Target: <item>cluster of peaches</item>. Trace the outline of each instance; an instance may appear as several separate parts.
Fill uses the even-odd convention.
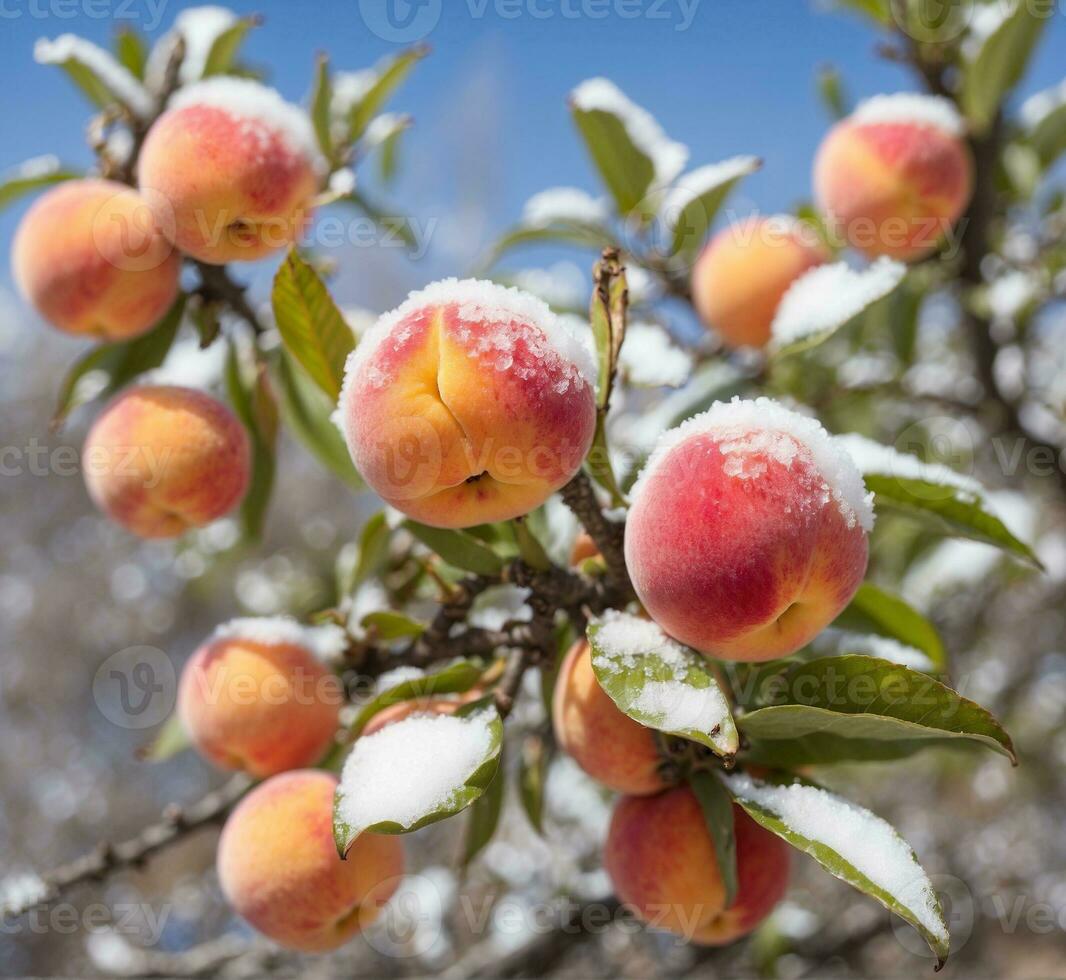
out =
[[[790,655],[806,644],[846,607],[865,574],[871,514],[859,472],[819,425],[765,399],[721,404],[664,436],[633,490],[625,531],[625,561],[641,610],[672,637],[714,660],[761,661]],[[369,329],[349,359],[338,414],[352,458],[368,484],[391,506],[421,523],[460,529],[520,517],[540,506],[576,474],[590,449],[596,425],[595,367],[584,338],[534,297],[489,283],[447,280],[415,294]],[[317,185],[313,158],[292,140],[291,130],[232,102],[233,91],[193,90],[153,125],[139,159],[140,191],[100,181],[73,181],[45,196],[26,216],[15,246],[15,269],[20,286],[45,317],[66,331],[126,339],[150,328],[177,294],[181,253],[205,263],[257,257],[297,236]],[[284,946],[311,951],[335,948],[374,919],[400,882],[405,862],[400,837],[364,833],[342,861],[331,828],[336,777],[316,766],[335,743],[343,692],[306,631],[287,622],[239,620],[220,629],[185,665],[178,712],[194,744],[210,761],[264,780],[235,808],[222,833],[217,864],[222,886],[237,912]],[[752,930],[783,895],[788,879],[787,845],[734,807],[738,889],[731,906],[700,805],[690,788],[673,780],[658,736],[618,710],[594,676],[588,644],[581,640],[565,657],[556,684],[552,719],[557,741],[591,777],[621,794],[606,841],[605,863],[620,897],[648,921],[702,943],[725,943]],[[89,481],[92,495],[112,517],[143,537],[173,536],[225,514],[245,491],[249,466],[247,437],[230,411],[210,397],[183,389],[142,386],[118,396],[94,425],[87,450],[115,454],[116,466]],[[915,258],[937,245],[920,230],[957,218],[969,195],[970,163],[959,137],[922,123],[856,119],[838,125],[821,151],[816,172],[820,199],[844,230],[900,217],[913,234],[889,251],[875,234],[865,251]],[[734,231],[710,244],[693,271],[696,306],[731,344],[762,345],[777,301],[792,280],[827,256],[799,238],[770,247],[758,233],[743,244]],[[377,716],[363,737],[414,712],[451,713],[459,702],[443,699],[402,704]],[[266,242],[263,227],[281,222],[284,241]]]

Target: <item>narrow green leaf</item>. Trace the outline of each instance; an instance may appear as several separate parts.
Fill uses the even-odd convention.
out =
[[[424,545],[433,551],[446,562],[456,568],[476,574],[490,577],[499,576],[504,566],[504,562],[495,552],[475,537],[464,531],[431,527],[411,520],[405,520],[402,526]]]
[[[869,582],[864,582],[853,597],[851,603],[833,624],[845,629],[871,633],[896,640],[920,651],[929,657],[937,673],[946,673],[948,669],[947,652],[936,628],[930,621],[901,598],[885,591]]]
[[[327,160],[334,160],[334,150],[331,133],[331,116],[332,84],[329,69],[328,57],[321,53],[316,60],[316,69],[311,101],[310,115],[319,147]]]
[[[361,708],[350,728],[351,736],[358,736],[374,716],[384,709],[401,702],[422,699],[437,695],[468,692],[478,682],[484,670],[482,665],[466,660],[458,660],[434,672],[407,680],[379,694]]]
[[[654,623],[626,613],[611,613],[588,627],[587,636],[591,647],[593,671],[601,686],[623,713],[649,728],[699,742],[721,756],[733,756],[739,748],[739,737],[727,700],[705,658],[669,638]],[[639,646],[639,656],[633,652]]]
[[[546,225],[519,225],[504,233],[495,243],[487,255],[477,263],[477,268],[483,272],[491,268],[508,252],[522,245],[548,243],[558,243],[591,248],[603,248],[610,244],[614,234],[609,228],[576,221],[570,222],[556,221]]]
[[[153,763],[157,763],[165,761],[192,747],[192,743],[178,715],[174,713],[163,724],[152,740],[137,751],[137,758],[142,761]]]
[[[144,38],[133,28],[129,26],[121,26],[116,33],[114,43],[115,55],[120,64],[139,80],[143,80],[148,51],[147,45]]]
[[[352,550],[351,559],[345,562],[345,568],[339,577],[338,586],[339,599],[349,596],[363,583],[378,573],[388,557],[392,531],[389,526],[384,512],[379,512],[368,519],[364,525],[358,541],[349,546]]]
[[[251,29],[261,23],[261,19],[254,15],[240,18],[227,29],[219,33],[213,42],[205,62],[202,77],[206,78],[211,76],[232,73],[236,67],[236,59],[240,48],[246,36]]]
[[[718,163],[702,167],[682,176],[664,198],[661,210],[671,231],[673,253],[691,254],[700,248],[720,209],[734,188],[746,177],[761,167],[761,160],[752,156],[740,156]]]
[[[501,747],[499,762],[495,775],[482,795],[470,806],[467,818],[460,867],[465,869],[492,839],[498,826],[503,806],[506,779],[503,752]]]
[[[543,546],[533,533],[525,519],[519,518],[513,522],[514,532],[520,555],[523,561],[533,569],[537,571],[546,571],[551,568],[551,561]]]
[[[916,927],[942,964],[949,952],[949,936],[939,899],[910,847],[889,824],[876,815],[817,786],[799,783],[780,785],[755,779],[746,774],[724,775],[726,786],[753,820],[812,857],[828,871],[874,899]]]
[[[698,771],[690,776],[689,784],[701,807],[706,825],[714,845],[718,868],[725,890],[724,906],[729,909],[735,901],[738,886],[736,844],[734,829],[734,816],[732,798],[716,775],[707,771]]]
[[[310,376],[334,402],[338,399],[342,385],[346,358],[355,345],[355,338],[318,274],[293,247],[278,270],[274,280],[272,300],[276,322],[287,351],[305,368]]]
[[[64,35],[54,40],[41,39],[35,44],[34,55],[38,63],[55,65],[61,68],[90,101],[99,108],[104,109],[118,105],[138,118],[147,118],[154,110],[154,100],[139,79],[124,66],[109,52],[83,38]]]
[[[381,110],[410,72],[416,63],[429,53],[429,46],[417,45],[387,59],[376,68],[376,79],[361,98],[349,110],[348,118],[349,136],[348,141],[353,142],[361,137],[372,120]]]
[[[818,92],[831,118],[835,120],[840,120],[849,114],[850,110],[848,100],[844,93],[842,80],[839,72],[833,65],[823,65],[817,71],[816,77]]]
[[[543,834],[544,797],[547,772],[551,757],[549,749],[540,735],[530,734],[523,741],[518,774],[519,797],[524,811],[531,824],[538,834]]]
[[[75,179],[83,176],[78,172],[61,166],[52,157],[28,162],[0,180],[0,211],[24,196],[33,192],[71,179]]]
[[[597,422],[592,444],[586,459],[586,466],[590,475],[594,481],[610,494],[612,507],[624,507],[628,504],[614,471],[607,442],[605,415],[600,411],[597,415]]]
[[[361,621],[361,626],[373,632],[378,639],[388,641],[403,638],[411,638],[419,636],[425,629],[424,625],[401,613],[389,610],[368,613]]]
[[[1036,97],[1046,100],[1045,106],[1039,111],[1034,110],[1029,114],[1033,117],[1029,123],[1025,135],[1025,139],[1037,154],[1042,167],[1046,170],[1066,151],[1066,87],[1060,85],[1060,88]],[[1033,106],[1033,100],[1029,100],[1023,110],[1023,119],[1025,116],[1025,108]]]

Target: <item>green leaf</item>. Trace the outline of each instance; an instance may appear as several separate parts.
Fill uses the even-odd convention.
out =
[[[82,177],[81,173],[61,166],[51,157],[41,160],[29,161],[9,175],[0,179],[0,210],[4,209],[22,197],[35,191],[72,179]]]
[[[458,660],[432,673],[405,681],[379,694],[361,708],[350,728],[352,736],[358,736],[374,716],[384,709],[401,702],[422,699],[437,695],[468,692],[479,680],[485,668],[469,660]]]
[[[947,653],[936,627],[924,616],[899,597],[889,593],[868,582],[864,582],[853,597],[850,604],[832,625],[845,629],[870,633],[895,640],[922,652],[930,659],[937,673],[946,673],[948,669]]]
[[[236,66],[236,57],[248,31],[261,23],[261,19],[254,15],[240,18],[227,29],[219,33],[213,42],[205,62],[202,77],[206,78],[211,76],[231,73]]]
[[[307,371],[310,376],[334,402],[338,399],[343,382],[346,358],[355,346],[355,337],[317,273],[292,247],[275,275],[272,300],[276,323],[286,349]]]
[[[134,28],[127,26],[121,26],[116,33],[114,43],[115,55],[120,64],[139,80],[143,80],[148,51],[146,41]]]
[[[831,118],[835,120],[840,120],[847,116],[850,112],[848,100],[843,89],[843,85],[839,71],[833,65],[822,65],[817,71],[816,77],[818,92]]]
[[[835,0],[838,6],[850,9],[866,16],[882,25],[892,24],[891,7],[891,0]]]
[[[503,751],[501,747],[499,763],[494,777],[482,795],[470,806],[467,818],[460,867],[465,869],[491,840],[499,823],[503,805],[505,785],[505,773]]]
[[[100,372],[106,377],[101,388],[93,391],[92,397],[108,396],[142,373],[160,366],[166,358],[181,323],[186,297],[182,293],[158,324],[147,333],[130,341],[102,345],[93,349],[78,360],[63,380],[52,423],[57,428],[72,411],[90,399],[83,394],[81,382],[91,373]]]
[[[754,156],[741,156],[715,164],[703,167],[681,177],[665,198],[661,210],[671,234],[673,253],[692,253],[700,248],[721,207],[732,191],[743,179],[760,168],[763,162]]]
[[[410,128],[412,121],[410,116],[402,115],[391,119],[389,125],[383,128],[376,140],[373,147],[377,152],[378,158],[378,171],[382,182],[388,185],[395,177],[399,168],[399,149],[402,135]],[[377,121],[386,117],[378,117],[371,125],[372,129],[377,130]]]
[[[71,80],[93,104],[102,109],[118,105],[137,118],[147,118],[153,111],[154,101],[141,82],[109,52],[83,38],[76,38],[71,42],[72,35],[64,35],[54,40],[40,39],[34,49],[35,59],[42,64],[52,64],[62,68]]]
[[[367,520],[360,535],[358,542],[353,545],[354,553],[339,581],[338,590],[341,598],[352,594],[362,584],[379,571],[387,559],[392,533],[384,512],[379,512]]]
[[[395,734],[418,719],[410,718],[398,721],[371,737],[357,741],[345,764],[335,797],[334,810],[334,838],[341,857],[345,856],[360,833],[365,832],[392,834],[406,833],[454,815],[469,806],[485,792],[497,773],[503,738],[503,722],[489,698],[467,707],[466,713],[456,712],[455,719],[464,718],[468,724],[484,726],[487,736],[487,746],[484,756],[463,780],[450,788],[443,800],[427,803],[412,814],[406,800],[398,801],[385,797],[374,800],[374,811],[395,814],[366,824],[349,822],[345,804],[351,793],[364,798],[386,793],[386,789],[373,785],[369,776],[367,761],[376,750],[375,742],[389,731]],[[425,745],[425,753],[440,752],[441,746]]]
[[[319,147],[327,160],[333,160],[334,154],[331,132],[331,116],[332,84],[329,71],[329,61],[325,55],[319,55],[316,61],[316,70],[311,99],[310,115]]]
[[[550,569],[552,563],[543,546],[533,533],[527,521],[523,518],[518,518],[513,522],[514,534],[522,560],[533,569],[537,571],[546,571]]]
[[[1037,95],[1034,99],[1046,100],[1046,106],[1042,111],[1032,113],[1033,117],[1024,135],[1025,139],[1037,154],[1042,167],[1046,170],[1066,151],[1066,95],[1061,86],[1051,91]],[[1025,110],[1034,103],[1031,99],[1023,110],[1023,119],[1026,115]]]
[[[596,263],[594,270],[595,287],[591,296],[589,316],[598,362],[597,408],[604,413],[609,406],[610,396],[616,373],[620,349],[624,341],[627,320],[628,292],[625,270],[616,253],[608,253]]]
[[[601,686],[623,713],[649,728],[699,742],[723,757],[733,756],[739,748],[738,734],[727,700],[707,660],[694,651],[671,640],[655,624],[626,613],[614,613],[589,626],[587,636],[591,647],[593,671]]]
[[[190,312],[191,318],[196,328],[199,338],[199,349],[206,349],[217,339],[221,331],[221,324],[218,306],[214,303],[198,302]]]
[[[518,774],[519,796],[524,811],[531,824],[538,834],[543,834],[544,797],[548,766],[550,762],[551,754],[542,736],[532,734],[527,736],[523,742]]]
[[[605,415],[601,412],[597,412],[597,422],[592,443],[585,462],[588,472],[595,482],[610,494],[613,507],[627,507],[627,502],[621,487],[614,472],[607,440]]]
[[[139,760],[152,763],[158,763],[168,760],[192,747],[192,743],[177,713],[174,713],[166,720],[150,742],[139,749],[136,754]]]
[[[342,434],[332,420],[334,403],[284,349],[273,362],[273,375],[279,393],[282,416],[286,425],[321,462],[353,489],[362,489],[364,484],[353,464]]]
[[[389,610],[368,613],[361,621],[361,625],[375,634],[376,638],[387,641],[403,638],[412,638],[421,635],[425,629],[424,625],[401,613]]]
[[[689,784],[701,807],[706,825],[714,845],[718,869],[725,889],[724,908],[730,908],[735,900],[738,886],[736,845],[733,806],[731,797],[717,776],[707,771],[697,771],[689,777]]]
[[[890,825],[869,811],[816,786],[801,784],[777,785],[742,774],[724,775],[724,782],[736,800],[755,821],[815,859],[825,870],[870,896],[917,928],[942,964],[949,952],[949,935],[937,894],[909,846]]]
[[[370,122],[381,110],[410,72],[416,63],[428,54],[429,48],[424,45],[417,45],[387,59],[377,66],[375,80],[360,99],[348,111],[348,142],[353,142],[362,136]]]
[[[1013,8],[994,31],[985,39],[974,57],[962,64],[959,100],[974,132],[981,133],[987,130],[999,112],[1002,102],[1024,75],[1032,53],[1049,18],[1041,5],[1023,0],[1014,0]]]
[[[610,244],[614,234],[609,228],[577,221],[556,221],[545,225],[519,225],[504,233],[496,242],[488,254],[478,264],[478,268],[483,271],[489,269],[505,254],[515,248],[526,244],[558,243],[591,248],[602,248]]]
[[[252,472],[249,487],[241,505],[241,523],[244,536],[252,540],[258,539],[261,534],[274,483],[278,412],[272,391],[267,380],[265,366],[257,361],[246,367],[235,343],[231,342],[228,349],[225,370],[227,392],[236,413],[247,431],[252,451]]]
[[[431,527],[411,520],[405,520],[402,526],[418,540],[446,562],[456,568],[479,575],[490,577],[498,576],[503,570],[504,562],[496,553],[474,536],[463,531]]]
[[[796,663],[763,689],[768,693],[761,701],[765,705],[742,715],[737,721],[741,730],[749,739],[794,741],[812,735],[857,740],[855,759],[865,759],[862,743],[880,741],[920,743],[925,740],[964,739],[992,748],[1017,763],[1011,738],[987,710],[927,675],[884,659],[859,655],[844,655]],[[912,743],[911,750],[923,747]]]

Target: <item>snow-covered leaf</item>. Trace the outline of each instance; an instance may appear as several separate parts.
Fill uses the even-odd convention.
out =
[[[46,156],[28,160],[20,166],[0,177],[0,211],[22,197],[37,190],[71,179],[79,178],[81,174],[71,169],[62,167],[56,157]]]
[[[725,908],[730,908],[735,900],[738,886],[735,823],[732,799],[720,780],[712,773],[704,770],[694,773],[689,779],[689,784],[701,807],[707,829],[714,845],[717,868],[723,883]]]
[[[137,750],[137,758],[143,761],[154,763],[165,761],[190,748],[192,743],[177,713],[167,719],[151,741]]]
[[[625,342],[620,351],[619,365],[628,382],[634,386],[680,388],[687,382],[692,373],[694,362],[692,355],[674,344],[666,330],[656,324],[636,322],[627,326]]]
[[[705,658],[669,638],[654,622],[626,613],[611,611],[589,627],[587,635],[591,648],[593,670],[601,686],[623,712],[645,726],[670,734],[700,742],[722,756],[735,755],[739,745],[737,730],[726,698]]]
[[[1033,95],[1023,103],[1019,112],[1020,120],[1024,128],[1025,139],[1037,154],[1043,168],[1047,169],[1066,149],[1066,79],[1056,87]]]
[[[350,728],[352,736],[358,736],[375,715],[394,704],[443,694],[466,693],[479,681],[484,669],[482,666],[467,660],[458,660],[436,671],[405,680],[384,690],[361,708]]]
[[[138,117],[147,118],[154,110],[155,100],[141,82],[109,52],[84,39],[72,34],[63,34],[52,40],[40,38],[34,46],[34,59],[41,64],[53,64],[63,68],[70,78],[97,107],[106,108],[117,103]]]
[[[674,253],[694,251],[701,245],[721,206],[735,186],[745,177],[756,171],[761,165],[759,158],[752,156],[737,156],[716,164],[706,165],[681,176],[664,196],[660,212],[666,224]]]
[[[332,116],[340,121],[343,132],[342,143],[351,143],[363,136],[372,119],[378,114],[418,61],[425,57],[429,49],[423,45],[417,45],[387,58],[373,68],[358,72],[338,73],[334,82],[332,105]]]
[[[460,866],[465,869],[491,840],[495,833],[502,813],[505,792],[505,766],[502,747],[495,775],[482,795],[477,798],[469,808],[467,815]]]

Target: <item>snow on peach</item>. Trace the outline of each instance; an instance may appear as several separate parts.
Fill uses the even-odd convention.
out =
[[[965,129],[964,121],[952,102],[944,97],[905,92],[877,95],[860,103],[849,118],[850,122],[863,125],[906,123],[933,127],[955,136],[962,136]]]
[[[233,619],[218,626],[211,636],[211,641],[224,640],[244,641],[264,645],[290,645],[304,647],[320,660],[329,661],[338,658],[348,645],[345,631],[336,625],[305,626],[290,616],[272,617],[249,617]]]
[[[800,414],[767,397],[750,400],[736,397],[729,402],[716,402],[706,411],[689,419],[660,437],[632,490],[632,498],[639,496],[653,474],[674,449],[691,439],[709,434],[714,436],[720,452],[726,457],[724,472],[738,479],[757,479],[765,469],[767,458],[785,467],[804,456],[823,478],[824,503],[834,502],[850,528],[856,524],[869,532],[873,526],[873,495],[867,492],[860,473],[854,462],[817,420]]]
[[[889,824],[868,810],[817,787],[802,784],[778,785],[758,783],[745,773],[724,775],[727,786],[735,796],[773,814],[791,831],[809,840],[824,844],[871,882],[913,913],[918,922],[940,942],[947,943],[948,935],[939,903],[928,876],[918,863],[911,848]]]
[[[357,740],[343,768],[337,798],[337,817],[354,829],[367,828],[382,822],[391,822],[407,827],[426,816],[447,806],[455,794],[486,761],[492,751],[493,735],[490,725],[495,712],[482,711],[469,716],[414,714]]]
[[[52,40],[41,38],[34,45],[34,58],[37,63],[63,65],[72,62],[82,66],[100,79],[108,90],[138,116],[147,117],[154,111],[155,100],[137,78],[108,52],[83,38],[68,33],[59,36]]]
[[[603,198],[595,198],[583,190],[571,187],[556,187],[544,190],[534,195],[525,202],[522,217],[523,223],[536,227],[543,227],[559,222],[572,222],[588,224],[601,224],[609,220],[609,210]]]
[[[648,111],[632,102],[614,83],[604,77],[593,77],[582,82],[571,92],[570,101],[575,109],[585,112],[601,111],[617,117],[621,122],[633,144],[651,160],[658,184],[668,184],[679,174],[687,161],[689,152],[687,147],[668,138],[657,121]]]
[[[815,267],[796,280],[781,299],[771,326],[772,343],[778,348],[814,335],[841,327],[868,307],[894,290],[903,279],[906,269],[905,265],[883,256],[865,269],[856,270],[841,262]]]
[[[761,167],[761,160],[756,156],[743,155],[729,158],[720,162],[700,167],[681,176],[665,195],[660,211],[669,218],[676,221],[684,209],[693,201],[728,183],[751,174]]]
[[[628,325],[619,358],[622,370],[633,384],[651,387],[668,387],[679,388],[688,380],[693,368],[693,357],[686,351],[674,345],[666,330],[655,324],[637,322]]]
[[[216,5],[205,5],[186,9],[179,12],[170,31],[153,47],[145,67],[145,77],[155,89],[161,85],[176,43],[179,38],[184,41],[184,51],[177,78],[185,86],[201,79],[213,46],[221,35],[237,24],[239,18],[232,10]]]
[[[856,433],[850,433],[835,437],[835,441],[854,461],[860,472],[865,475],[882,475],[952,487],[961,491],[963,496],[973,502],[978,502],[985,496],[985,490],[977,481],[942,464],[925,462],[913,454],[901,453],[893,448]]]
[[[236,77],[218,76],[193,84],[179,90],[167,105],[170,111],[192,106],[206,106],[216,108],[228,114],[248,128],[248,132],[260,139],[265,150],[269,147],[268,137],[278,132],[291,150],[307,159],[318,172],[325,172],[327,165],[319,149],[309,116],[302,108],[286,101],[277,91],[252,80]]]

